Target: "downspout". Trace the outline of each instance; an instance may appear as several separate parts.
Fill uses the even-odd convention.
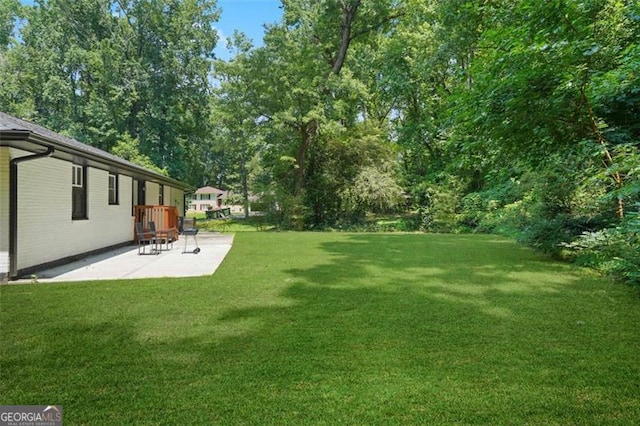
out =
[[[182,216],[184,217],[186,216],[187,208],[187,195],[186,191],[183,191]]]
[[[10,204],[9,231],[10,236],[9,241],[9,257],[10,261],[9,268],[9,278],[13,278],[17,275],[18,223],[18,164],[24,162],[51,156],[55,150],[53,146],[37,142],[31,142],[42,147],[47,151],[16,158],[10,160]]]

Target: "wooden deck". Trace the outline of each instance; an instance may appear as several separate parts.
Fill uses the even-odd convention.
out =
[[[177,208],[173,206],[145,205],[136,205],[134,211],[134,240],[137,241],[137,234],[135,230],[135,223],[141,222],[145,231],[150,229],[149,222],[154,222],[156,230],[159,235],[167,238],[172,241],[178,240],[178,227],[179,217]]]

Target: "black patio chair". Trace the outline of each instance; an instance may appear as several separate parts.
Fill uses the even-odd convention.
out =
[[[149,233],[160,241],[160,249],[162,249],[162,245],[166,243],[166,249],[169,250],[169,245],[171,245],[171,249],[173,249],[173,239],[171,236],[169,231],[163,230],[157,230],[155,226],[155,222],[151,221],[148,223],[149,227]]]
[[[136,222],[135,226],[136,230],[136,235],[138,243],[138,255],[152,254],[156,255],[160,253],[158,246],[158,238],[154,235],[156,234],[149,231],[145,231],[142,223]],[[146,254],[146,248],[147,244],[150,248],[150,252]]]

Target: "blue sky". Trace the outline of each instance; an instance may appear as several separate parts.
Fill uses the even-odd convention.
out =
[[[279,6],[281,5],[280,0],[218,0],[217,3],[222,12],[219,22],[214,24],[221,37],[215,50],[216,56],[221,59],[229,59],[231,55],[226,48],[226,37],[231,36],[236,29],[245,33],[253,42],[254,46],[261,46],[264,33],[264,24],[269,24],[279,22],[282,17],[282,11]],[[23,4],[33,5],[33,0],[21,0]]]
[[[279,7],[282,3],[278,0],[218,0],[218,6],[222,9],[222,13],[219,22],[214,25],[222,36],[215,51],[217,57],[224,59],[228,59],[230,55],[226,48],[226,37],[231,36],[236,29],[245,33],[253,42],[254,46],[261,46],[264,33],[264,24],[269,24],[279,22],[282,17],[282,11]]]

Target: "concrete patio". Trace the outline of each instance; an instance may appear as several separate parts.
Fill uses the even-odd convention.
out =
[[[200,253],[194,254],[192,250],[196,247],[193,237],[189,236],[187,242],[187,253],[182,253],[185,249],[185,236],[180,236],[180,240],[174,242],[172,250],[161,250],[159,255],[138,255],[138,245],[131,245],[112,250],[98,255],[93,255],[74,262],[37,272],[33,278],[10,281],[9,284],[17,284],[33,282],[43,283],[52,282],[127,279],[173,277],[193,277],[213,274],[231,248],[233,241],[233,235],[207,232],[200,232],[197,236],[198,245],[200,249]],[[149,253],[148,246],[145,251]]]

